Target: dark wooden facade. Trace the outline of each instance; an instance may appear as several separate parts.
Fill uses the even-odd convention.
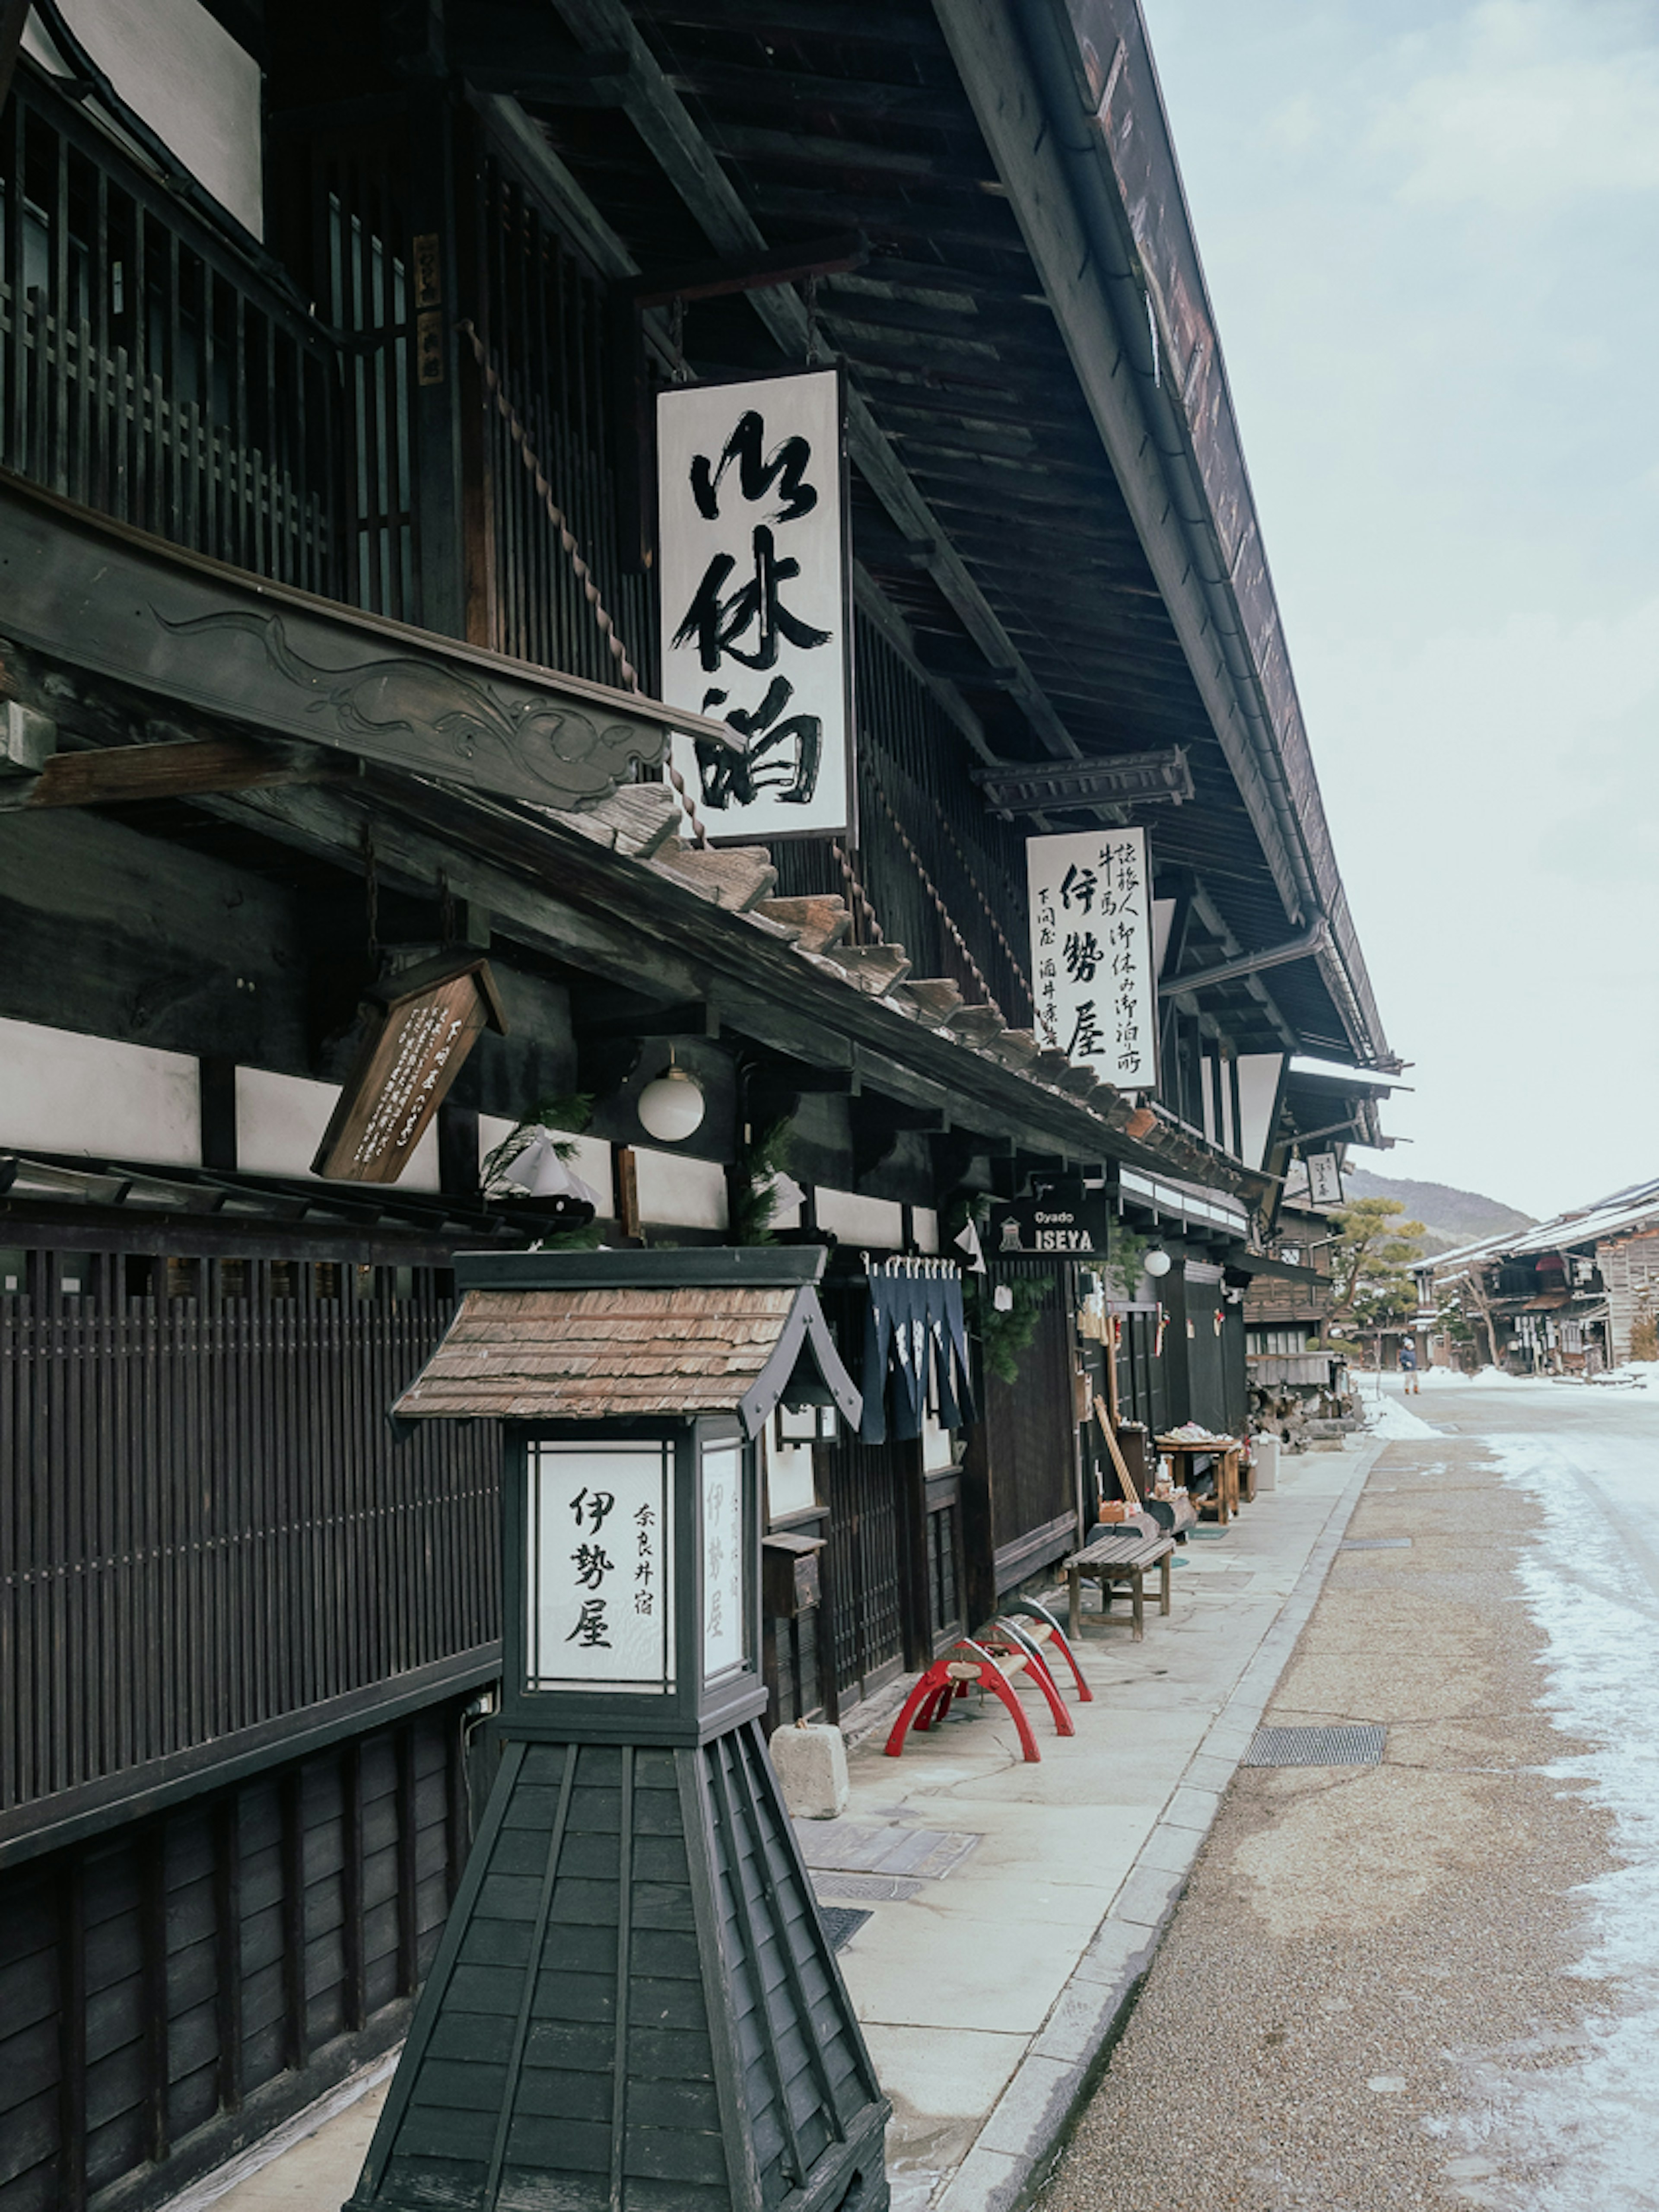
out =
[[[452,1255],[550,1226],[478,1199],[478,1121],[588,1092],[617,1178],[600,1196],[604,1234],[718,1238],[711,1218],[640,1219],[625,1203],[646,1054],[700,1055],[712,1110],[684,1157],[740,1180],[749,1139],[786,1121],[810,1237],[823,1193],[884,1206],[908,1245],[959,1198],[1120,1162],[1236,1194],[1238,1226],[1188,1237],[1200,1267],[1270,1212],[1296,1133],[1336,1119],[1328,1097],[1278,1100],[1252,1158],[1223,1094],[1242,1054],[1387,1055],[1324,829],[1227,410],[1182,399],[1145,355],[1161,250],[1122,177],[1109,239],[1095,181],[1051,169],[1069,128],[1015,150],[990,82],[1054,104],[1050,9],[556,3],[210,5],[264,70],[264,242],[228,221],[58,25],[68,76],[22,59],[0,113],[0,471],[10,597],[1,608],[0,1023],[182,1059],[198,1078],[199,1144],[173,1182],[116,1087],[96,1141],[0,1131],[0,1414],[6,1418],[0,1640],[9,1729],[0,1766],[0,1940],[17,1990],[15,2165],[0,2175],[0,2209],[153,2202],[397,2035],[466,1844],[463,1714],[495,1668],[495,1444],[483,1430],[392,1446],[380,1417],[447,1320]],[[848,380],[859,834],[734,860],[750,892],[716,903],[708,856],[644,844],[585,806],[658,761],[655,655],[645,411],[662,380],[779,370],[836,359]],[[1068,1547],[1095,1479],[1079,1437],[1073,1279],[1044,1262],[1050,1293],[1017,1384],[981,1378],[981,1421],[931,1471],[918,1443],[817,1446],[820,1599],[767,1625],[775,1715],[839,1711],[913,1666]],[[1022,850],[1027,831],[1122,818],[1110,797],[1031,815],[988,803],[986,781],[1182,749],[1191,799],[1142,805],[1170,919],[1162,1006],[1163,1093],[1146,1109],[1034,1060]],[[339,1084],[360,1036],[363,988],[443,944],[488,952],[509,1027],[479,1042],[440,1117],[441,1189],[372,1197],[250,1167],[243,1079]],[[1236,1311],[1176,1276],[1126,1317],[1125,1413],[1237,1427]],[[538,789],[504,732],[595,705],[630,733],[586,788]],[[316,666],[398,669],[404,720],[328,709],[246,643],[277,618]],[[1134,9],[1111,0],[1160,225],[1188,251],[1164,122]],[[848,900],[846,941],[933,989],[872,989],[855,960],[806,959],[763,894]],[[216,642],[191,659],[186,623],[118,659],[121,617],[173,591]],[[445,717],[481,691],[504,710],[491,767],[449,744]],[[1230,972],[1320,920],[1319,949],[1264,974]],[[1195,263],[1175,322],[1217,360]],[[839,1267],[842,1351],[857,1359],[856,1266]],[[1375,1134],[1373,1094],[1356,1080],[1350,1125]],[[778,283],[757,265],[795,249],[805,275]],[[41,729],[56,743],[52,780],[30,772]],[[953,1030],[950,984],[979,1020]]]

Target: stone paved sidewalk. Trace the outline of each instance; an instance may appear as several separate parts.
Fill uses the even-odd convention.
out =
[[[878,1726],[851,1753],[852,1802],[840,1823],[801,1825],[825,1907],[866,1915],[839,1955],[894,2115],[888,2161],[899,2212],[1000,2212],[1034,2185],[1079,2104],[1146,1971],[1236,1768],[1312,1606],[1379,1443],[1281,1462],[1278,1490],[1258,1498],[1228,1529],[1194,1536],[1174,1576],[1171,1618],[1149,1609],[1145,1641],[1132,1642],[1121,1597],[1111,1625],[1095,1619],[1091,1592],[1079,1659],[1096,1699],[1081,1706],[1067,1693],[1078,1734],[1062,1741],[1028,1692],[1042,1762],[1023,1763],[1012,1723],[993,1700],[964,1700],[941,1729],[908,1739],[902,1759],[887,1759]],[[383,2079],[294,2124],[276,2156],[249,2157],[178,2199],[173,2212],[331,2212],[351,2192],[386,2087]]]

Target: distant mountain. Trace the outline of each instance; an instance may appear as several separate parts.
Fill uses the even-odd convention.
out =
[[[1533,1218],[1481,1194],[1430,1182],[1390,1178],[1351,1166],[1343,1175],[1345,1194],[1349,1199],[1384,1198],[1399,1201],[1405,1207],[1405,1218],[1422,1221],[1428,1234],[1421,1240],[1430,1252],[1442,1251],[1507,1231],[1519,1231],[1533,1225]]]

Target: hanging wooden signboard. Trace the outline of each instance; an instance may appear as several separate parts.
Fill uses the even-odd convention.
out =
[[[507,1027],[485,957],[441,957],[406,972],[369,995],[381,1009],[344,1086],[313,1164],[313,1173],[327,1179],[389,1183],[398,1180],[484,1026],[504,1034]]]
[[[1146,831],[1138,828],[1103,828],[1094,831],[1033,836],[1027,845],[1032,970],[1036,981],[1037,1026],[1049,1043],[1121,1091],[1150,1091],[1158,1088],[1158,1025],[1151,903],[1151,867]]]
[[[743,744],[740,754],[690,734],[672,738],[672,759],[698,797],[712,837],[753,840],[853,835],[851,609],[840,373],[832,368],[750,380],[671,386],[657,395],[662,696],[665,703],[722,720]]]
[[[1333,1150],[1306,1156],[1310,1201],[1314,1206],[1341,1206],[1345,1201],[1339,1157]]]

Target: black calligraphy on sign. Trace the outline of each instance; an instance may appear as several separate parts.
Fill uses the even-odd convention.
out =
[[[742,499],[751,506],[763,498],[778,482],[785,502],[775,510],[772,519],[781,523],[793,520],[811,513],[817,505],[817,489],[804,480],[812,459],[811,445],[803,435],[787,436],[769,456],[763,458],[764,422],[760,411],[750,409],[742,413],[714,467],[702,453],[693,458],[689,478],[698,512],[708,520],[718,519],[720,488],[727,468],[736,461]]]
[[[1152,973],[1150,883],[1144,830],[1115,830],[1032,838],[1027,845],[1037,1025],[1049,1042],[1123,1091],[1155,1088],[1155,980]]]
[[[745,813],[757,806],[776,829],[835,830],[823,808],[839,803],[833,787],[823,791],[826,769],[845,759],[845,607],[836,383],[830,372],[727,386],[680,387],[659,397],[664,697],[723,720],[742,750],[703,738],[690,744],[702,800],[711,813]]]

